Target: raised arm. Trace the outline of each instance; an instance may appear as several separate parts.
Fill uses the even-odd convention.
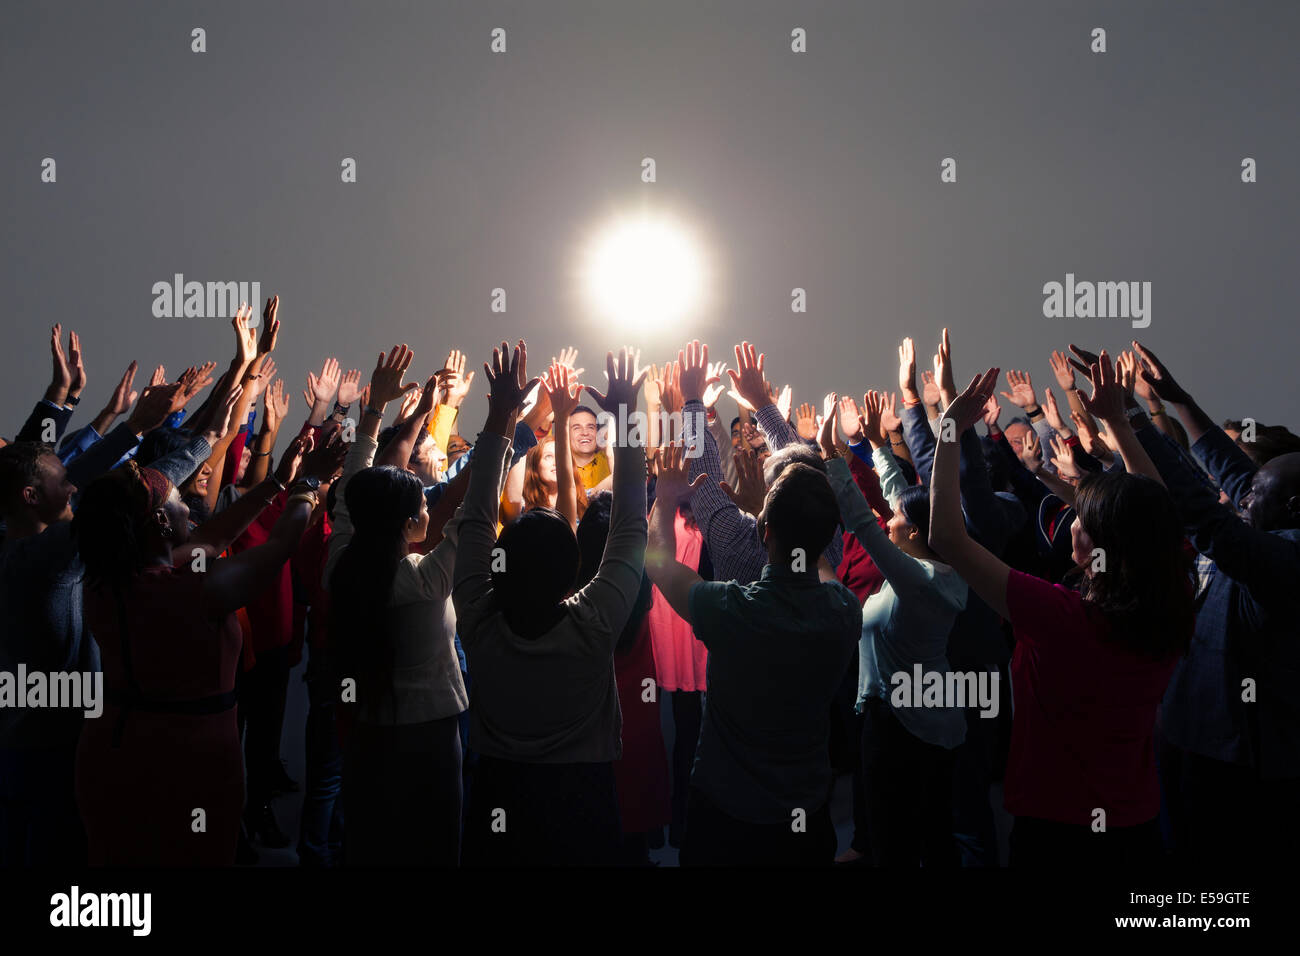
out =
[[[959,447],[957,437],[980,420],[989,397],[995,391],[999,369],[994,368],[975,378],[967,388],[950,403],[944,414],[945,423],[951,422],[950,440],[940,441],[936,448],[931,483],[930,546],[948,563],[987,604],[1005,618],[1009,616],[1006,590],[1010,569],[1001,559],[971,537],[967,529],[961,506]]]
[[[564,515],[576,532],[578,517],[577,488],[575,482],[575,473],[569,445],[569,417],[579,403],[578,392],[580,388],[572,369],[557,362],[552,364],[546,373],[543,382],[543,388],[547,394],[554,414],[554,449],[557,487],[557,510]]]
[[[688,466],[682,445],[663,446],[660,454],[655,503],[650,518],[649,534],[645,557],[645,569],[653,584],[657,586],[675,613],[690,623],[689,593],[692,586],[702,580],[697,571],[676,560],[675,517],[680,503],[691,496],[693,490],[709,479],[702,473],[696,475],[693,481],[688,480]]]
[[[642,444],[632,442],[631,429],[617,429],[616,460],[610,525],[604,553],[595,577],[580,591],[580,600],[594,607],[609,629],[609,641],[616,641],[639,594],[647,537],[646,461]],[[638,394],[647,371],[635,368],[632,350],[624,348],[617,354],[607,353],[608,391],[603,394],[588,384],[583,386],[602,410],[613,416],[633,415],[637,411]]]
[[[491,552],[495,544],[501,480],[522,401],[539,380],[527,380],[527,349],[522,339],[512,351],[504,341],[499,349],[494,349],[492,364],[484,366],[489,385],[489,414],[474,448],[475,457],[460,517],[453,529],[458,538],[453,577],[453,599],[462,643],[472,642],[479,619],[489,609],[492,598],[491,571]]]
[[[212,563],[204,582],[203,599],[210,613],[226,613],[244,606],[265,586],[270,575],[276,572],[295,551],[318,503],[315,491],[307,485],[292,486],[284,509],[265,543]],[[302,459],[303,476],[325,482],[332,480],[341,469],[346,446],[334,432],[328,442],[313,450]],[[255,488],[234,504],[223,515],[237,507],[259,490]],[[300,437],[295,443],[308,440]]]

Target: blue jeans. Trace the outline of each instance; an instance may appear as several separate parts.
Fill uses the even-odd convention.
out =
[[[344,816],[342,794],[343,758],[335,724],[339,686],[324,650],[310,649],[306,677],[308,685],[310,705],[305,736],[306,754],[306,775],[298,851],[300,863],[306,866],[336,867],[342,865],[342,847]]]

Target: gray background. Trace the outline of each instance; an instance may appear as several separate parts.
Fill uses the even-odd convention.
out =
[[[688,327],[636,335],[648,358],[661,359],[693,332],[723,353],[744,336],[768,352],[771,377],[815,403],[824,389],[896,388],[896,341],[914,333],[927,360],[941,326],[951,326],[959,380],[990,364],[1030,369],[1039,384],[1052,382],[1046,354],[1070,340],[1118,349],[1133,335],[1126,320],[1043,318],[1041,286],[1072,271],[1081,279],[1152,281],[1153,325],[1142,333],[1214,415],[1300,423],[1291,355],[1295,342],[1297,187],[1300,3],[1078,3],[470,2],[7,3],[0,12],[0,181],[5,225],[0,273],[7,338],[0,360],[12,431],[48,381],[48,326],[58,320],[82,333],[88,363],[87,421],[131,358],[177,371],[204,358],[226,364],[234,346],[226,321],[152,318],[152,284],[179,272],[198,280],[256,280],[283,299],[279,364],[299,416],[305,372],[329,354],[368,373],[378,349],[406,340],[426,375],[454,344],[480,367],[494,339],[524,335],[542,358],[575,344],[591,378],[605,349],[633,337],[593,321],[575,288],[581,240],[614,213],[646,205],[686,217],[707,240],[713,260],[712,309]],[[789,313],[791,287],[808,289],[808,314]],[[1259,183],[1240,183],[1241,157],[1259,161]],[[1089,52],[1091,27],[1108,29],[1108,53]],[[489,31],[507,28],[508,53],[489,53]],[[939,161],[957,158],[958,183],[940,184]],[[490,289],[507,288],[509,312],[490,313]],[[191,27],[208,29],[208,53],[190,52]],[[359,182],[340,183],[342,157],[358,159]],[[39,182],[44,156],[58,160],[58,184]],[[790,53],[792,27],[808,30],[808,53]],[[658,183],[640,182],[641,157],[657,159]],[[471,434],[487,403],[477,394],[467,405]]]

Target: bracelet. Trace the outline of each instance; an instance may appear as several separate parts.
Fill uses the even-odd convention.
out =
[[[317,495],[313,492],[300,492],[288,497],[287,504],[292,504],[299,501],[309,505],[313,509],[317,506],[318,502]]]
[[[1028,408],[1024,409],[1026,415],[1031,419],[1041,414],[1043,414],[1041,406],[1035,406],[1034,410],[1031,412]]]
[[[373,405],[366,405],[364,410],[366,414],[372,414],[377,417],[382,419],[384,413],[382,409],[376,409]]]
[[[65,398],[65,406],[70,407],[76,407],[80,402],[80,396],[72,396],[70,395]]]
[[[1160,408],[1151,410],[1148,415],[1153,418],[1157,416],[1167,414],[1162,406]]]
[[[905,442],[901,440],[895,440],[891,439],[891,445],[900,446],[905,444]]]

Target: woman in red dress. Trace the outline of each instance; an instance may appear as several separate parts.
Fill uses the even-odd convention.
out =
[[[88,486],[73,522],[86,571],[85,614],[102,653],[105,705],[99,719],[85,721],[77,758],[77,800],[86,827],[91,865],[213,866],[233,864],[243,798],[243,765],[236,719],[235,677],[241,653],[241,632],[234,613],[273,580],[298,543],[316,503],[311,482],[287,490],[310,439],[299,439],[290,447],[275,475],[249,491],[235,504],[190,534],[187,507],[162,473],[128,462]],[[288,498],[282,515],[266,543],[229,558],[215,558],[274,498]],[[303,464],[306,476],[328,480],[340,465],[344,445],[338,441],[318,448]]]

